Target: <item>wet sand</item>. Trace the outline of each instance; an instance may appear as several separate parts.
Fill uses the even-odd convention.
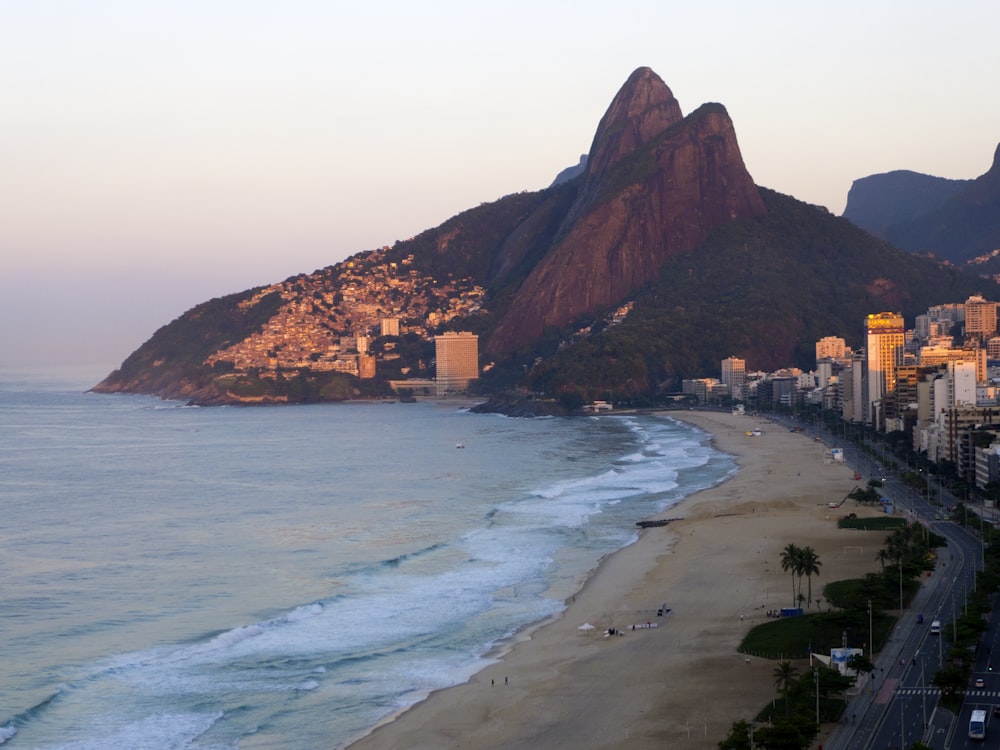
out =
[[[812,581],[814,597],[821,596],[824,583],[877,570],[875,557],[884,533],[837,530],[836,520],[847,513],[874,514],[850,501],[832,510],[856,485],[851,468],[829,460],[829,447],[806,435],[747,416],[690,411],[668,413],[712,433],[716,447],[736,456],[740,469],[729,481],[696,494],[663,515],[675,519],[668,526],[645,529],[636,543],[605,559],[559,617],[525,632],[502,658],[461,685],[439,691],[351,746],[351,750],[550,749],[672,748],[679,750],[715,747],[737,719],[750,719],[775,693],[772,661],[745,657],[736,651],[742,636],[770,610],[792,605],[792,577],[780,568],[780,551],[789,543],[812,546],[820,555],[821,574]],[[604,637],[607,628],[622,630],[623,636]],[[747,436],[745,431],[761,426],[763,435]],[[670,611],[664,617],[656,614],[664,603]]]

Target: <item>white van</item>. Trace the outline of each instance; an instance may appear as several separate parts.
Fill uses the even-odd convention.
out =
[[[931,622],[930,629],[930,633],[934,635],[939,635],[941,631],[941,624],[940,620],[936,619]]]

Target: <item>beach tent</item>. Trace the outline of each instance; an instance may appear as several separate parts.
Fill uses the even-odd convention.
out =
[[[580,630],[582,630],[586,631],[595,629],[595,626],[589,623],[585,623],[577,628]]]

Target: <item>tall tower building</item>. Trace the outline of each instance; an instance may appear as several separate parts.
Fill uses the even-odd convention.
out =
[[[469,381],[477,379],[479,374],[478,357],[478,336],[468,332],[448,332],[435,336],[436,358],[436,393],[440,395],[467,390]]]
[[[721,361],[721,382],[725,384],[728,388],[729,396],[734,399],[742,400],[743,396],[742,389],[746,379],[745,372],[745,360],[730,356],[730,357]]]
[[[855,351],[852,355],[851,364],[841,375],[841,399],[844,420],[854,423],[864,423],[867,410],[865,390],[866,376],[866,355],[864,351]]]
[[[897,313],[884,312],[868,315],[865,320],[867,389],[865,422],[881,424],[884,413],[882,402],[886,395],[896,390],[896,369],[903,364],[905,333],[903,317]]]

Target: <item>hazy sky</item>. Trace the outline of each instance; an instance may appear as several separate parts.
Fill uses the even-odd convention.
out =
[[[467,0],[349,3],[333,0],[0,0],[0,367],[87,364],[109,372],[157,329],[201,301],[314,270],[435,226],[460,211],[517,191],[540,189],[588,150],[598,121],[633,69],[648,65],[666,81],[686,114],[710,100],[728,107],[748,169],[757,183],[841,214],[853,179],[901,167],[948,178],[974,178],[988,170],[999,139],[1000,5],[990,0],[923,1],[843,0],[835,3],[647,0],[477,3]]]

